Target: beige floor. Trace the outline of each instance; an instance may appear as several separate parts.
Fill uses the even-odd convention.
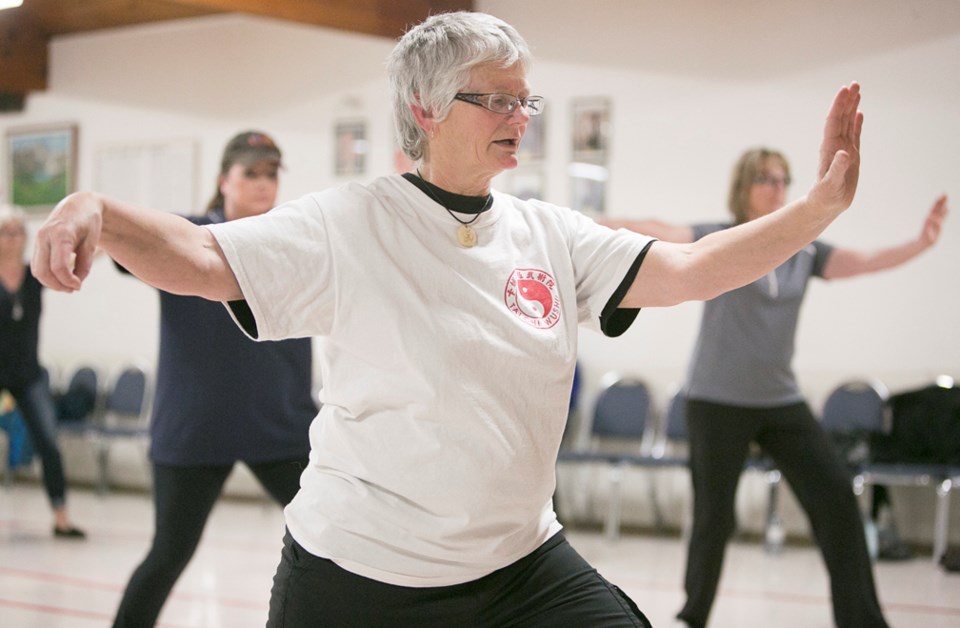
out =
[[[86,542],[57,541],[51,537],[49,512],[41,490],[36,484],[19,482],[0,489],[0,628],[108,626],[128,575],[145,551],[152,531],[152,509],[148,496],[133,494],[111,494],[103,498],[80,488],[69,495],[74,518],[90,531]],[[264,503],[245,501],[221,501],[216,507],[196,556],[178,583],[161,616],[161,627],[239,628],[264,625],[271,578],[277,562],[283,525],[280,510]],[[832,625],[825,573],[816,551],[807,547],[787,547],[781,555],[770,556],[754,543],[732,543],[711,625],[717,628],[828,628]],[[593,532],[569,532],[570,541],[609,579],[629,593],[657,626],[669,626],[682,600],[681,582],[685,549],[677,538],[627,535],[613,545]],[[876,570],[880,596],[893,628],[960,628],[960,575],[943,572],[925,556],[902,563],[879,563]]]

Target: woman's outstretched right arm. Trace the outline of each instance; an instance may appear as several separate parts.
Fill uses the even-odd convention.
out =
[[[38,232],[31,266],[34,276],[47,287],[58,291],[71,292],[78,290],[89,273],[98,246],[138,278],[155,287],[175,294],[192,295],[218,301],[238,300],[243,298],[235,277],[214,237],[208,230],[174,214],[137,207],[119,202],[91,192],[78,192],[66,197],[55,207]]]

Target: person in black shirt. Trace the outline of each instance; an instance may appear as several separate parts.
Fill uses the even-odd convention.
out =
[[[57,416],[55,404],[38,358],[39,330],[42,302],[41,298],[42,286],[31,274],[24,260],[26,244],[26,231],[22,211],[4,205],[0,210],[0,390],[6,389],[13,397],[24,418],[32,442],[42,461],[43,482],[54,513],[53,534],[59,538],[84,539],[85,533],[72,524],[66,507],[65,480],[62,459],[56,439]]]
[[[149,553],[130,578],[115,618],[115,626],[153,626],[172,588],[194,554],[208,516],[236,462],[243,461],[274,500],[285,506],[299,490],[300,475],[307,462],[309,449],[308,428],[317,411],[312,395],[312,348],[310,338],[258,343],[245,337],[222,304],[196,297],[177,295],[160,290],[160,343],[156,390],[151,423],[151,457],[154,478],[155,534]],[[275,205],[281,154],[273,140],[263,132],[251,131],[236,135],[225,148],[215,194],[204,215],[188,218],[197,225],[212,224],[264,213]]]

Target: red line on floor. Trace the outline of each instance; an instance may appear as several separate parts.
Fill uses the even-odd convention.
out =
[[[111,621],[113,618],[112,614],[105,614],[100,612],[86,611],[75,609],[70,609],[46,605],[4,599],[0,598],[0,607],[16,608],[50,614],[102,620]]]
[[[116,584],[87,579],[59,575],[53,573],[0,566],[0,575],[44,582],[49,582],[89,589],[94,589],[118,593],[123,591],[124,587]],[[267,609],[268,605],[264,603],[256,603],[241,599],[221,597],[207,594],[175,590],[170,595],[170,599],[199,600],[209,600],[228,607],[248,609],[262,611]]]

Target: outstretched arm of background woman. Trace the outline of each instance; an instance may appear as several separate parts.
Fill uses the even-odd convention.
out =
[[[693,227],[689,225],[674,224],[655,219],[619,219],[597,218],[596,222],[612,229],[625,229],[653,237],[666,242],[683,243],[693,242]]]
[[[927,215],[920,233],[917,237],[899,245],[870,251],[860,251],[848,249],[835,248],[829,257],[823,273],[824,279],[846,278],[896,267],[912,259],[935,244],[938,240],[942,229],[942,225],[948,213],[947,196],[942,194],[934,203]]]
[[[38,231],[31,268],[35,277],[48,288],[66,292],[79,290],[90,269],[98,246],[138,278],[155,287],[176,294],[193,295],[219,301],[242,299],[242,295],[235,277],[214,237],[208,230],[176,215],[127,205],[91,192],[78,192],[67,197],[59,203]]]
[[[860,99],[859,84],[853,83],[839,90],[830,108],[824,129],[817,180],[805,196],[772,213],[735,227],[711,234],[692,243],[655,242],[649,250],[633,284],[619,306],[628,308],[672,305],[691,300],[708,300],[724,292],[746,285],[777,267],[814,239],[851,204],[858,184],[860,157],[860,139],[863,117],[858,108]]]

